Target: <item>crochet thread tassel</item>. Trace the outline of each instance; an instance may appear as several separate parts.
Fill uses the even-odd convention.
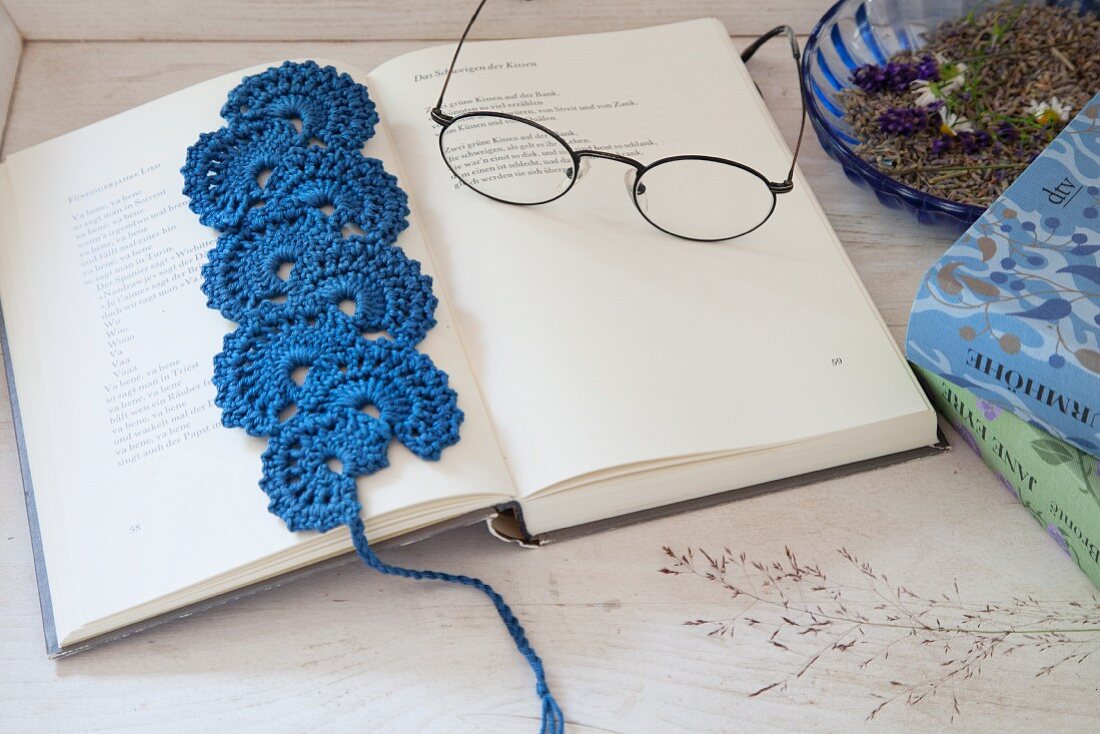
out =
[[[417,580],[435,580],[472,587],[481,591],[491,600],[517,648],[529,664],[536,677],[536,691],[542,701],[542,723],[539,734],[564,734],[564,715],[549,689],[541,659],[531,645],[520,622],[503,598],[488,584],[477,578],[427,570],[415,570],[389,565],[380,560],[369,545],[362,520],[357,514],[347,522],[356,552],[367,566],[381,573]]]

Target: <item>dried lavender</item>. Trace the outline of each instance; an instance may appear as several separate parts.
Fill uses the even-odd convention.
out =
[[[861,143],[856,152],[884,173],[925,192],[962,203],[986,206],[1036,157],[1095,92],[1100,73],[1100,18],[1092,14],[1080,15],[1062,8],[1000,2],[938,27],[927,36],[919,57],[907,51],[895,55],[885,64],[860,66],[851,74],[855,88],[843,93],[847,117]]]
[[[905,137],[909,137],[929,127],[929,117],[928,110],[914,107],[900,108],[890,107],[878,117],[878,123],[881,130],[885,133]]]
[[[917,60],[902,58],[888,62],[885,66],[870,64],[859,67],[853,72],[852,81],[865,92],[871,94],[879,93],[884,91],[905,92],[915,80],[939,80],[939,65],[935,58],[928,54]]]

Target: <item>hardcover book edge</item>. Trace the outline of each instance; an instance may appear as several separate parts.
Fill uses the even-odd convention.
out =
[[[941,428],[937,427],[938,441],[932,445],[755,485],[712,494],[693,499],[643,510],[593,522],[577,525],[532,536],[527,532],[520,505],[514,502],[499,506],[493,516],[486,519],[489,532],[500,540],[531,548],[620,528],[668,516],[705,509],[730,502],[759,496],[791,488],[801,487],[942,454],[951,448]]]

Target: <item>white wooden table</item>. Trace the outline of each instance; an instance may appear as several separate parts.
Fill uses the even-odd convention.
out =
[[[543,658],[571,732],[896,731],[1095,730],[1100,714],[1100,655],[1035,676],[1067,654],[1100,648],[1095,632],[1043,650],[1023,635],[976,639],[949,632],[910,634],[907,620],[930,610],[948,628],[967,611],[1030,596],[1057,620],[1073,618],[1073,602],[1096,603],[1090,583],[965,446],[941,457],[635,526],[534,551],[502,546],[475,527],[387,553],[390,562],[470,573],[492,582],[516,608]],[[538,714],[529,673],[484,597],[465,589],[429,586],[380,577],[353,564],[60,662],[46,660],[7,391],[0,391],[0,732],[535,732]],[[365,69],[422,45],[453,40],[474,1],[340,2],[222,2],[0,0],[12,20],[0,16],[0,119],[14,78],[3,152],[15,151],[220,73],[284,57],[320,56],[345,60]],[[871,194],[851,185],[810,135],[801,165],[893,332],[900,340],[921,273],[956,236],[880,206]],[[482,36],[516,36],[624,28],[705,15],[721,16],[739,43],[782,21],[805,35],[827,2],[564,0],[537,3],[497,0],[487,9]],[[700,576],[663,574],[666,545],[678,551],[747,553],[749,560],[781,561],[786,546],[837,584],[849,619],[862,612],[877,622],[798,636],[796,627],[768,639],[789,613],[765,600],[753,603]],[[780,45],[752,62],[774,114],[789,136],[796,128],[797,83]],[[837,552],[844,547],[890,581],[872,583]],[[759,572],[749,579],[728,568],[732,583],[766,596]],[[993,624],[1026,629],[1030,606]],[[933,601],[893,600],[888,589],[900,585]],[[814,596],[812,579],[791,588],[795,606]],[[898,608],[898,623],[883,623],[883,597]],[[977,648],[991,653],[972,668],[959,668]],[[738,617],[736,633],[707,635]]]

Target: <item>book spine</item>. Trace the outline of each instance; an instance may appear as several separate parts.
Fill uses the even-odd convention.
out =
[[[1100,588],[1100,467],[1097,458],[1073,447],[936,373],[914,365],[938,411],[953,425],[967,443],[997,475],[1001,482],[1047,531],[1096,585]]]
[[[1100,189],[1100,98],[1098,94],[926,274],[913,307],[907,339],[908,359],[949,379],[1088,453],[1100,456]]]
[[[906,356],[912,363],[945,377],[983,399],[996,404],[1079,449],[1100,456],[1100,380],[1056,353],[1042,360],[1023,354],[1017,344],[1025,328],[1009,326],[1002,316],[1000,336],[991,328],[982,333],[982,325],[958,320],[955,316],[927,303],[934,299],[926,282],[920,292],[909,323]],[[1083,328],[1082,334],[1087,335],[1095,331],[1075,324],[1070,328]],[[1090,350],[1083,348],[1077,351],[1088,354]]]

